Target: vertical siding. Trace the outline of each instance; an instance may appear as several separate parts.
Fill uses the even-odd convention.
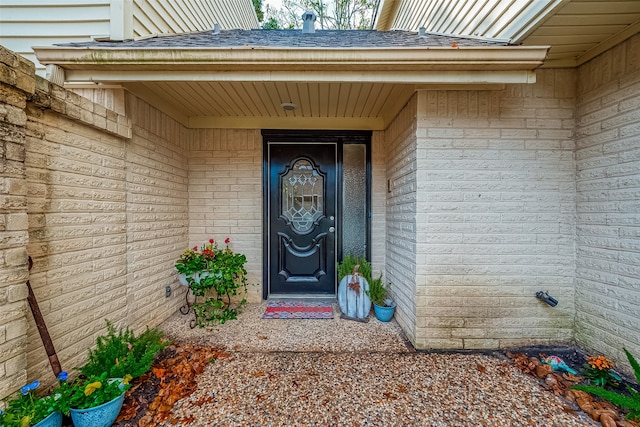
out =
[[[86,0],[82,2],[35,0],[2,0],[0,4],[0,44],[20,54],[35,63],[39,75],[44,75],[44,67],[36,59],[31,46],[44,46],[56,43],[64,43],[90,40],[92,36],[109,36],[110,0]]]
[[[577,278],[576,289],[577,331],[576,336],[578,343],[591,351],[608,355],[621,364],[626,364],[623,346],[640,358],[640,53],[640,34],[628,40],[580,67],[578,71],[577,128]]]
[[[219,23],[222,29],[241,28],[245,29],[258,28],[258,22],[251,0],[236,0],[232,1],[216,0],[185,0],[181,1],[169,0],[160,0],[152,2],[145,0],[134,0],[133,17],[133,36],[143,36],[151,34],[172,33],[179,33],[208,30],[213,28],[215,23]]]

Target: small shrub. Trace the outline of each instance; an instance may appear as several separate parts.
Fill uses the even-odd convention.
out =
[[[382,274],[377,278],[372,278],[369,283],[369,287],[366,293],[369,297],[371,301],[375,304],[379,306],[386,306],[385,301],[387,297],[387,290],[384,285],[382,279]]]
[[[346,275],[350,275],[352,273],[355,266],[359,265],[358,273],[368,281],[366,282],[371,282],[372,276],[371,268],[371,264],[363,257],[351,255],[349,254],[344,257],[342,262],[337,265],[338,282],[340,282]]]
[[[162,341],[162,333],[154,329],[148,329],[136,338],[132,330],[128,328],[116,330],[111,323],[107,321],[108,332],[106,336],[101,336],[96,339],[96,348],[89,351],[89,360],[80,370],[85,377],[99,376],[106,372],[108,378],[123,378],[127,374],[134,378],[141,376],[151,368],[155,355],[170,343]]]
[[[575,385],[573,389],[581,390],[601,397],[619,407],[629,409],[630,411],[626,418],[640,419],[640,393],[627,384],[626,387],[629,395],[625,395],[599,387],[591,386]],[[623,349],[634,371],[636,381],[640,382],[640,366],[631,354],[625,349]]]

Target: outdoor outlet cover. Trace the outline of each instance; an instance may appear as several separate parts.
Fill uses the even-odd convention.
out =
[[[167,285],[165,289],[165,295],[166,297],[170,297],[171,293],[171,286]]]

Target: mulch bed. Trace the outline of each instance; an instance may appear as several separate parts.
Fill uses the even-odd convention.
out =
[[[127,391],[122,409],[113,427],[152,427],[169,418],[171,409],[178,400],[194,392],[197,387],[196,377],[203,372],[206,366],[219,358],[229,357],[223,350],[187,344],[174,344],[163,350],[158,356],[150,372],[133,381],[131,389]],[[188,425],[190,420],[171,420],[175,423],[179,421],[181,425]]]
[[[580,349],[569,347],[551,348],[532,347],[512,350],[506,354],[520,371],[537,378],[545,388],[557,395],[564,397],[568,403],[565,407],[566,411],[572,413],[580,409],[594,420],[600,422],[603,427],[640,427],[637,422],[624,419],[629,411],[622,410],[609,402],[580,390],[571,390],[572,385],[589,384],[579,373],[583,366],[587,361],[586,355]],[[550,355],[559,356],[571,368],[578,372],[577,376],[561,371],[554,371],[550,365],[544,363],[540,360]],[[607,388],[618,393],[627,394],[626,385],[640,391],[638,386],[623,379],[617,389]]]

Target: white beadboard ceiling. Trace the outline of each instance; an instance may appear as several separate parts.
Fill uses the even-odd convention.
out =
[[[578,66],[640,31],[640,0],[426,0],[384,0],[376,26],[378,30],[399,29],[416,31],[423,26],[427,31],[445,34],[476,36],[509,40],[513,43],[532,46],[551,45],[545,67],[573,67]]]

